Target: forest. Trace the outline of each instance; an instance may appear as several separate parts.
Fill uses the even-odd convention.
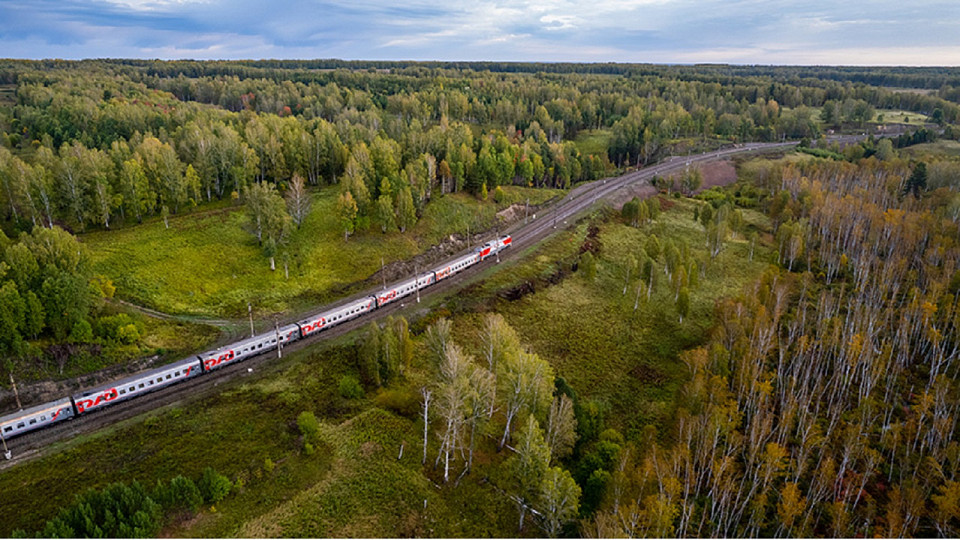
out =
[[[956,382],[960,347],[960,112],[957,71],[932,68],[837,68],[693,65],[296,61],[197,62],[120,60],[0,61],[0,349],[4,376],[62,379],[143,355],[156,325],[116,303],[138,300],[103,261],[104,246],[121,234],[145,240],[152,225],[171,249],[188,237],[189,218],[207,216],[233,229],[261,271],[296,278],[306,260],[296,231],[316,232],[318,212],[337,249],[464,235],[435,217],[454,208],[492,215],[507,205],[683,155],[752,142],[799,141],[798,149],[728,162],[735,178],[707,190],[699,168],[654,181],[655,196],[622,201],[570,225],[517,261],[470,284],[464,292],[295,355],[264,376],[203,397],[203,414],[177,407],[123,430],[129,436],[81,443],[126,458],[67,480],[71,490],[28,510],[20,501],[0,509],[20,516],[0,533],[41,535],[460,536],[755,537],[956,536],[960,531],[960,390]],[[35,485],[40,499],[50,480],[38,461],[0,474],[0,484]],[[249,458],[202,457],[195,449],[249,444]],[[345,500],[378,518],[358,525]],[[327,300],[350,288],[308,291]],[[180,431],[191,431],[190,443],[171,449]],[[250,415],[232,426],[235,409]],[[577,325],[570,311],[595,323]],[[837,134],[860,137],[841,146]],[[172,462],[191,463],[174,476]]]

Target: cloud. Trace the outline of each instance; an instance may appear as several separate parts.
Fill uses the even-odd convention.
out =
[[[877,0],[868,5],[810,0],[551,0],[410,0],[401,4],[391,0],[277,0],[268,4],[257,0],[5,0],[0,3],[0,56],[32,58],[57,57],[65,58],[112,57],[225,59],[274,57],[370,59],[665,62],[672,63],[704,62],[813,64],[924,64],[958,65],[960,5],[954,1],[920,0],[913,2]]]

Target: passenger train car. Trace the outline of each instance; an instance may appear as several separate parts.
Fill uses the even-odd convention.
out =
[[[292,324],[185,359],[44,404],[0,417],[0,435],[7,439],[68,419],[102,409],[111,404],[133,398],[177,383],[279,347],[287,343],[314,335],[328,328],[361,316],[449,277],[496,254],[511,245],[513,239],[508,235],[489,242],[469,253],[432,270],[421,273],[412,279],[396,284],[373,295],[350,301]]]

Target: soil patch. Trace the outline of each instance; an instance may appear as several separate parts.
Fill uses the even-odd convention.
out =
[[[736,168],[731,160],[709,162],[699,166],[703,177],[703,182],[701,187],[698,192],[717,186],[725,186],[736,182],[737,178]]]

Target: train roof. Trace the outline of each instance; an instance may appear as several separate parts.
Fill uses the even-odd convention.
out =
[[[96,386],[92,388],[79,390],[71,394],[75,396],[81,396],[90,395],[101,391],[133,382],[146,378],[150,378],[158,374],[174,369],[191,365],[196,365],[199,367],[197,356],[192,356],[165,365],[138,372],[129,376]]]
[[[4,424],[22,418],[26,418],[37,414],[46,410],[63,408],[61,407],[71,405],[70,399],[65,397],[55,401],[49,402],[18,411],[14,411],[4,416],[0,417],[0,424]]]

